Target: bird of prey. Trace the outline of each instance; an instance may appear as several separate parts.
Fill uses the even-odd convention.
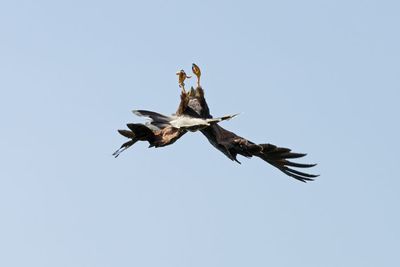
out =
[[[117,130],[120,134],[131,140],[123,144],[118,150],[113,153],[113,156],[118,157],[120,153],[127,149],[138,141],[148,141],[151,147],[161,147],[172,144],[184,134],[188,131],[194,132],[218,123],[222,121],[231,119],[237,115],[237,114],[214,118],[205,118],[193,117],[186,115],[178,115],[166,116],[152,111],[142,110],[134,110],[133,113],[139,116],[149,117],[150,121],[144,124],[137,124],[131,123],[127,124],[128,130]]]
[[[151,120],[143,124],[135,124],[131,123],[127,124],[128,130],[118,130],[119,133],[127,138],[132,139],[127,142],[123,143],[119,149],[113,153],[113,156],[117,157],[125,150],[134,144],[138,141],[148,141],[151,147],[161,147],[172,144],[184,134],[188,131],[194,132],[218,123],[225,120],[229,120],[238,115],[237,114],[224,116],[216,118],[202,118],[198,116],[191,116],[187,114],[179,113],[168,116],[153,111],[141,110],[132,110],[133,113],[138,116],[149,118]],[[184,85],[184,80],[188,78],[182,69],[181,71],[176,74],[179,75],[179,85],[182,89],[182,92],[185,92]]]
[[[239,163],[236,155],[241,155],[248,158],[255,156],[260,158],[278,169],[287,175],[300,181],[305,182],[314,180],[318,175],[310,174],[294,169],[295,168],[310,168],[317,164],[306,164],[293,162],[289,160],[303,157],[307,154],[291,152],[291,149],[276,146],[268,143],[262,144],[256,144],[225,129],[216,123],[226,117],[221,117],[215,122],[205,126],[196,125],[195,130],[200,130],[212,145],[230,159]],[[120,149],[114,153],[115,156],[132,145],[138,140],[147,141],[153,146],[159,147],[172,144],[190,129],[188,127],[176,128],[171,125],[154,125],[158,124],[158,119],[148,116],[154,120],[147,125],[139,124],[128,124],[127,126],[132,131],[120,130],[118,132],[131,140],[123,144]],[[185,117],[189,119],[200,119],[209,120],[214,118],[210,113],[208,105],[204,96],[204,91],[200,84],[201,70],[196,64],[192,64],[192,70],[197,78],[197,82],[196,89],[192,88],[187,92],[184,87],[184,82],[186,78],[191,78],[182,70],[177,73],[180,87],[181,87],[181,100],[175,115],[177,117]],[[228,119],[234,116],[226,116]],[[154,126],[157,128],[151,129]]]

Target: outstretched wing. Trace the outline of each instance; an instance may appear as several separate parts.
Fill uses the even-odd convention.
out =
[[[291,152],[291,150],[287,148],[280,147],[270,144],[261,144],[262,149],[257,156],[261,158],[286,174],[290,176],[303,182],[310,181],[319,176],[319,175],[310,174],[296,170],[290,167],[303,168],[308,168],[316,166],[316,164],[310,164],[296,163],[289,160],[289,159],[293,159],[300,158],[306,156],[306,154],[298,153]]]
[[[130,140],[122,144],[118,150],[113,153],[113,156],[118,157],[123,151],[127,149],[133,145],[138,141],[146,141],[149,143],[149,147],[162,147],[173,144],[175,142],[187,132],[185,129],[181,129],[175,128],[169,126],[159,130],[154,130],[143,124],[138,124],[131,123],[127,124],[128,130],[117,130],[123,136],[130,139]]]
[[[217,124],[214,124],[201,130],[211,144],[229,158],[239,163],[240,163],[237,159],[237,155],[241,155],[248,158],[255,156],[260,158],[277,168],[284,173],[302,182],[312,181],[312,180],[319,175],[309,174],[292,168],[309,168],[314,166],[317,164],[308,164],[296,163],[289,160],[303,157],[305,154],[291,152],[291,149],[276,146],[271,144],[256,144],[225,129]],[[186,110],[190,113],[194,112],[199,116],[205,118],[212,118],[207,105],[202,87],[198,87],[194,93],[191,92],[188,98]],[[185,109],[182,114],[185,114]]]
[[[229,120],[233,118],[239,114],[237,114],[224,116],[216,118],[202,118],[198,116],[193,116],[186,114],[167,116],[156,112],[144,110],[133,110],[132,112],[138,116],[151,118],[148,126],[154,126],[159,129],[163,129],[167,127],[171,127],[184,130],[185,129],[192,131],[196,131],[204,128],[210,125],[218,123],[225,120]]]
[[[155,112],[151,111],[143,110],[133,110],[132,112],[136,115],[142,117],[147,117],[151,119],[150,124],[160,129],[162,129],[169,126],[169,124],[172,119],[171,117]]]
[[[117,157],[124,151],[133,145],[138,141],[148,141],[150,145],[155,142],[156,136],[153,131],[149,128],[142,124],[136,124],[130,123],[126,126],[130,129],[128,130],[118,130],[119,133],[123,136],[132,140],[130,140],[122,144],[120,148],[112,154],[113,156]]]
[[[169,124],[171,117],[156,112],[144,110],[134,110],[133,113],[139,116],[149,117],[151,121],[145,124],[132,124],[134,123],[127,124],[129,130],[118,130],[119,133],[130,140],[122,144],[120,148],[112,154],[117,157],[124,151],[133,145],[138,141],[148,141],[151,148],[152,147],[161,147],[170,145],[177,141],[181,137],[187,132],[185,129],[178,129],[174,128]],[[186,96],[182,98],[179,106],[186,110],[188,98]]]

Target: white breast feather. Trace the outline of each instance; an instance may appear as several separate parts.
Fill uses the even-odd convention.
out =
[[[178,116],[171,120],[170,122],[171,126],[172,126],[175,128],[186,128],[196,126],[205,125],[203,126],[208,126],[209,124],[206,120],[198,118],[193,118],[185,116]]]

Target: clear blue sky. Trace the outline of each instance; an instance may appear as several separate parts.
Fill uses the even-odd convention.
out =
[[[400,228],[399,126],[400,102],[400,3],[396,1],[218,1],[96,1],[1,1],[0,6],[0,116],[2,126],[0,136],[0,266],[48,267],[127,266],[155,267],[162,266],[275,266],[317,267],[358,266],[399,266]],[[179,100],[176,71],[184,67],[188,72],[193,61],[203,69],[203,85],[213,115],[241,112],[239,117],[222,125],[257,143],[271,143],[309,154],[304,162],[319,162],[314,171],[322,175],[316,182],[305,184],[295,181],[258,159],[241,159],[242,165],[235,164],[214,149],[200,133],[188,134],[174,145],[161,149],[150,149],[142,142],[115,159],[110,154],[125,140],[115,132],[129,122],[142,121],[129,112],[133,109],[150,109],[169,114],[175,111]]]

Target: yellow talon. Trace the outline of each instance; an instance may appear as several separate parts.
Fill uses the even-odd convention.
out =
[[[194,63],[192,65],[192,71],[197,77],[197,87],[200,87],[200,81],[201,71],[199,67]]]
[[[178,75],[178,81],[179,87],[181,87],[183,91],[185,91],[184,86],[185,85],[184,82],[186,78],[191,78],[191,76],[187,76],[184,70],[181,70],[177,72],[176,75]]]

